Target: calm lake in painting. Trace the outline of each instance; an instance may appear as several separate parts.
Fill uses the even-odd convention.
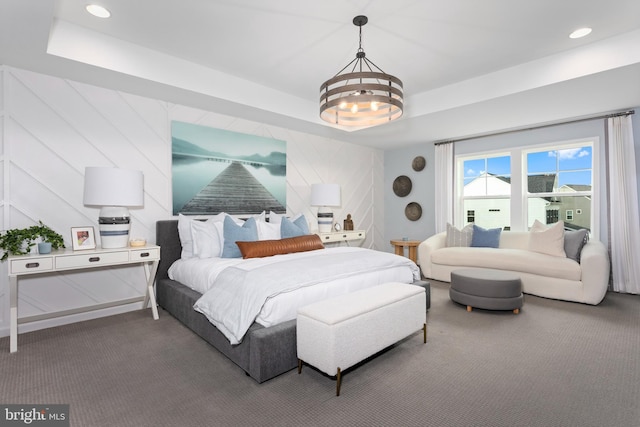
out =
[[[175,121],[172,124],[172,169],[173,213],[198,214],[206,215],[219,213],[223,211],[234,214],[256,214],[268,208],[283,214],[286,210],[286,142],[278,140]],[[232,163],[244,172],[238,175],[235,183],[235,176],[227,177],[224,181],[227,186],[215,180],[220,176],[221,180]],[[265,202],[265,195],[269,196],[273,200]],[[229,187],[229,179],[233,185]]]

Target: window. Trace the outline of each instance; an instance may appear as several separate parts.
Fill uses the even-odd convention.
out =
[[[594,168],[598,163],[594,156],[597,151],[597,139],[523,148],[514,148],[504,152],[456,156],[457,211],[466,213],[466,223],[474,222],[481,227],[526,230],[537,220],[548,225],[563,220],[566,228],[581,228],[592,229]]]
[[[462,197],[463,201],[463,211],[467,213],[466,223],[474,222],[479,226],[486,228],[504,228],[510,225],[511,164],[510,155],[496,155],[464,159],[462,163],[463,179]],[[469,216],[469,212],[474,213]]]
[[[578,220],[574,220],[574,209],[583,212],[591,212],[593,149],[592,145],[580,145],[526,152],[526,159],[528,202],[528,223],[530,227],[537,218],[540,222],[546,218],[548,224],[564,219],[566,228],[578,229],[582,228],[591,229],[591,215],[585,214]],[[549,211],[555,211],[551,222]]]

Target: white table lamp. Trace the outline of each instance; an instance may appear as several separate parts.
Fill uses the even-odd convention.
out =
[[[130,221],[129,207],[139,207],[144,205],[143,176],[142,171],[120,169],[111,167],[85,167],[84,194],[84,205],[97,206],[101,207],[99,215],[99,230],[102,248],[119,248],[126,247],[129,241]]]
[[[333,224],[333,213],[330,207],[340,206],[341,202],[340,186],[337,184],[312,184],[311,189],[311,206],[318,206],[318,231],[322,233],[331,232]]]

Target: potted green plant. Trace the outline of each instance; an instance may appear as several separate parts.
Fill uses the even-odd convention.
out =
[[[10,255],[22,255],[30,253],[31,248],[36,244],[38,240],[44,243],[50,243],[52,249],[65,248],[63,237],[46,225],[41,221],[36,225],[21,229],[10,229],[0,234],[0,248],[4,253],[0,260],[5,260]],[[45,253],[46,249],[40,252]]]

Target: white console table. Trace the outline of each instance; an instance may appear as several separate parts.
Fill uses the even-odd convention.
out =
[[[145,309],[150,301],[154,320],[159,318],[153,286],[160,257],[160,247],[152,245],[141,247],[129,247],[113,249],[99,249],[78,251],[66,250],[59,250],[53,251],[49,254],[42,254],[11,256],[7,259],[9,263],[10,299],[10,352],[17,352],[18,323],[25,323],[121,305],[142,301]],[[131,264],[143,264],[147,285],[144,297],[137,297],[128,299],[38,315],[18,319],[18,280],[20,276],[61,272],[83,269],[89,269],[110,266],[121,266]]]
[[[362,240],[366,238],[366,234],[365,230],[349,230],[345,231],[322,233],[318,233],[323,243],[329,243],[346,242],[354,240]]]

